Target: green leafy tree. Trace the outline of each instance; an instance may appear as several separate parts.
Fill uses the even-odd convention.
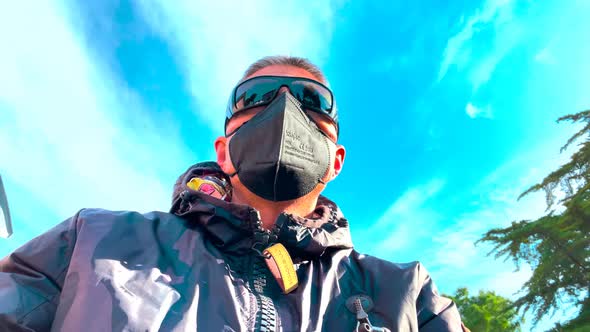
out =
[[[444,295],[450,298],[456,303],[461,314],[462,320],[466,327],[473,331],[484,332],[508,332],[521,331],[520,327],[523,322],[522,318],[519,318],[517,310],[511,301],[490,291],[480,291],[478,295],[470,296],[467,288],[458,288],[453,296]]]
[[[525,220],[512,223],[509,227],[489,230],[478,242],[482,241],[492,243],[494,247],[491,253],[495,253],[495,258],[503,256],[512,259],[518,267],[520,263],[524,262],[530,265],[533,271],[531,278],[525,284],[521,292],[522,296],[515,301],[516,307],[526,312],[532,309],[535,324],[547,313],[554,313],[563,305],[575,305],[581,309],[577,317],[563,325],[556,325],[553,331],[590,331],[590,301],[589,296],[590,274],[590,109],[576,114],[561,117],[558,121],[582,122],[585,126],[570,138],[560,151],[563,151],[576,141],[581,141],[579,148],[571,157],[570,161],[521,194],[520,198],[533,192],[544,190],[546,195],[547,205],[546,215],[536,220]],[[557,200],[560,195],[565,197]]]

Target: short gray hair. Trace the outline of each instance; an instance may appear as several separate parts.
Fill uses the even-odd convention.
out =
[[[253,74],[262,69],[274,65],[283,65],[295,67],[303,69],[307,71],[319,80],[323,82],[327,83],[326,77],[319,68],[319,67],[306,58],[290,56],[276,55],[278,56],[269,56],[262,58],[251,64],[245,72],[241,80],[242,81]]]

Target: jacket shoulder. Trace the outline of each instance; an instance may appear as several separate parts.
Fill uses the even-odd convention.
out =
[[[158,211],[154,211],[147,213],[142,213],[134,211],[114,211],[94,208],[82,209],[77,215],[76,228],[79,237],[90,239],[106,238],[115,239],[126,239],[139,237],[146,239],[151,238],[163,232],[170,235],[181,232],[186,228],[183,219],[173,214]]]
[[[77,214],[77,223],[82,225],[86,224],[90,224],[103,223],[101,224],[115,223],[119,226],[152,221],[157,221],[176,220],[179,218],[172,214],[158,211],[154,211],[146,213],[142,213],[135,211],[121,210],[123,211],[116,211],[97,208],[87,208],[80,210]]]
[[[425,281],[430,277],[426,269],[422,263],[418,261],[414,261],[405,263],[397,263],[369,255],[360,253],[356,251],[352,251],[351,258],[364,269],[369,272],[377,274],[382,278],[385,276],[392,277],[397,279],[401,278],[419,287]]]
[[[356,261],[361,270],[370,275],[374,281],[380,283],[378,289],[390,294],[405,294],[406,301],[414,302],[420,331],[461,331],[461,319],[456,306],[451,300],[440,295],[436,286],[425,267],[418,261],[406,263],[395,263],[372,256],[363,254],[353,251],[351,258]]]

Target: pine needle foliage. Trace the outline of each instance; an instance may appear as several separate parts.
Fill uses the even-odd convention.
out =
[[[520,296],[514,303],[515,307],[525,313],[531,309],[534,314],[534,324],[547,314],[554,313],[565,305],[575,305],[581,308],[577,317],[563,325],[556,325],[553,331],[590,331],[590,300],[589,296],[590,276],[590,109],[582,112],[561,117],[558,122],[567,121],[584,123],[583,128],[574,134],[561,149],[562,152],[576,142],[580,141],[578,148],[569,161],[521,194],[519,199],[533,192],[544,191],[547,204],[546,215],[538,219],[513,222],[509,227],[492,229],[485,234],[478,242],[487,242],[493,244],[492,254],[497,258],[502,257],[513,260],[517,267],[523,262],[530,265],[533,271],[530,279],[525,283]]]
[[[454,295],[444,295],[454,301],[460,312],[463,323],[472,331],[487,332],[510,332],[521,331],[521,326],[524,320],[518,317],[518,312],[513,303],[508,299],[496,294],[491,291],[481,291],[476,295],[470,295],[467,289],[462,287],[457,289]]]

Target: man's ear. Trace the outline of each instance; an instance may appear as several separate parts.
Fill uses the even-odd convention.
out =
[[[336,148],[334,166],[332,175],[330,181],[334,179],[335,179],[342,169],[344,163],[346,152],[345,148],[341,145],[337,145]]]
[[[227,151],[228,145],[228,137],[221,136],[216,139],[214,143],[214,147],[216,152],[217,159],[217,163],[226,174],[230,174],[232,172],[231,168],[231,162],[228,157]]]

